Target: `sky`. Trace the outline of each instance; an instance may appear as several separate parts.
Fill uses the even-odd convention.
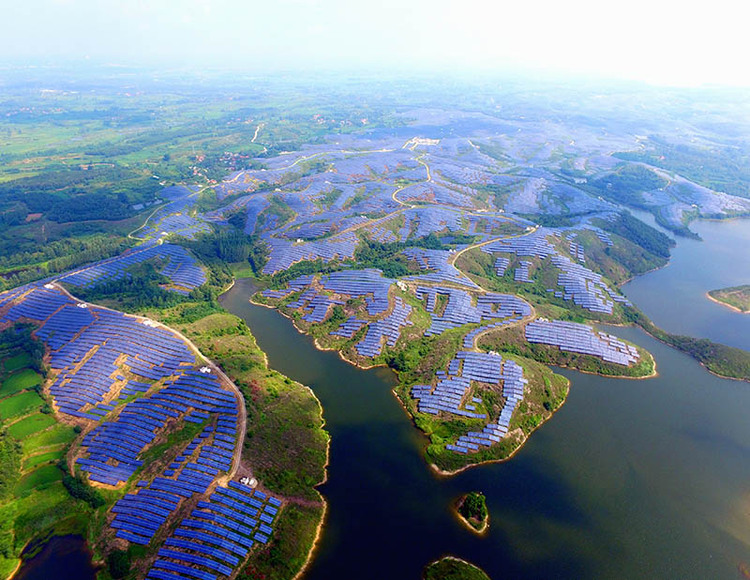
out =
[[[12,0],[13,8],[5,8],[0,23],[0,60],[18,62],[63,61],[89,59],[97,62],[194,68],[241,68],[251,72],[284,69],[327,70],[472,71],[521,71],[534,74],[578,75],[643,81],[654,84],[692,86],[707,84],[750,86],[750,69],[745,60],[750,51],[745,19],[738,0],[629,0],[621,3],[602,0],[307,0]]]

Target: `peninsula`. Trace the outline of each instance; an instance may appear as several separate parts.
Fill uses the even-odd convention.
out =
[[[731,287],[709,291],[707,295],[711,300],[741,313],[750,313],[750,285],[740,285],[742,286]]]

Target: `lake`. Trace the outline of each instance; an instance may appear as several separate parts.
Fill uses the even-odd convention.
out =
[[[436,476],[422,458],[427,439],[415,428],[391,391],[396,379],[388,369],[360,370],[342,361],[335,352],[321,352],[277,312],[248,303],[253,284],[242,279],[221,299],[225,307],[247,321],[272,367],[312,388],[324,406],[326,426],[332,436],[328,482],[319,488],[330,506],[322,540],[306,579],[418,579],[425,564],[449,552],[480,565],[494,578],[665,578],[736,578],[739,565],[750,564],[750,426],[745,410],[750,408],[750,384],[713,377],[692,359],[650,338],[638,329],[612,329],[613,333],[641,344],[653,353],[660,376],[647,380],[610,379],[561,370],[573,382],[567,403],[535,434],[511,461],[477,467],[450,478]],[[750,349],[750,319],[708,301],[702,294],[709,289],[750,281],[750,261],[743,260],[738,249],[750,247],[750,221],[700,222],[694,226],[705,242],[680,239],[669,267],[635,279],[624,288],[628,296],[664,329],[701,336]],[[25,562],[17,578],[93,578],[90,560],[81,540],[53,539],[38,556]],[[487,536],[477,537],[460,525],[450,510],[455,497],[472,489],[485,492],[492,522]],[[60,576],[63,569],[74,575]]]
[[[656,341],[638,329],[611,328],[612,332],[646,347],[655,355],[659,376],[649,380],[610,379],[561,370],[572,382],[570,397],[562,409],[538,431],[511,461],[473,468],[449,479],[434,475],[421,456],[427,441],[416,429],[392,393],[395,377],[386,369],[362,371],[342,361],[335,352],[321,352],[277,312],[248,303],[253,285],[241,280],[223,299],[224,306],[247,321],[273,368],[311,387],[323,404],[326,425],[332,436],[329,481],[320,488],[330,505],[323,539],[307,578],[418,578],[423,565],[449,552],[481,565],[494,578],[707,578],[736,577],[738,565],[750,562],[750,426],[744,409],[750,408],[750,384],[713,377],[692,359]],[[705,312],[717,306],[720,317],[711,326],[710,338],[750,348],[750,334],[742,335],[744,320],[706,300],[699,289],[739,283],[742,274],[730,264],[733,246],[750,238],[750,222],[701,222],[696,227],[706,242],[680,239],[670,267],[644,276],[627,285],[626,294],[666,329],[683,332],[706,328]],[[453,516],[449,507],[459,494],[476,489],[485,493],[492,520],[486,537],[471,535]],[[677,292],[681,299],[664,301],[674,308],[662,308],[659,296]],[[698,263],[708,264],[693,275]],[[694,300],[684,305],[683,295]]]

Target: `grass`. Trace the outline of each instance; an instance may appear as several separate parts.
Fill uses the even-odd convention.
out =
[[[489,576],[477,566],[453,557],[447,556],[427,566],[423,574],[423,580],[490,580]]]
[[[29,436],[44,430],[56,424],[55,418],[51,415],[40,413],[35,413],[17,421],[8,427],[8,431],[10,435],[19,440],[24,440]]]
[[[69,533],[83,534],[90,522],[92,511],[85,503],[72,498],[64,487],[61,482],[53,482],[41,491],[37,490],[15,502],[18,513],[14,523],[17,546],[23,546],[33,539]]]
[[[3,381],[2,387],[0,387],[0,397],[4,397],[17,392],[34,387],[41,384],[42,378],[38,373],[31,369],[27,368],[16,372]]]
[[[22,441],[22,447],[25,454],[30,454],[39,449],[51,446],[70,443],[75,439],[76,434],[72,426],[62,424],[58,424],[43,431],[38,432]]]
[[[64,457],[64,450],[58,450],[56,451],[50,451],[29,456],[26,457],[22,466],[23,471],[27,471],[35,468],[41,465],[58,461]]]
[[[22,497],[36,489],[43,489],[54,482],[61,481],[62,477],[62,471],[55,465],[44,465],[27,474],[22,477],[16,485],[14,492],[17,497]]]
[[[3,361],[3,367],[6,372],[12,372],[21,369],[30,365],[32,361],[30,355],[24,352],[8,358]]]
[[[722,289],[712,290],[708,292],[709,296],[715,300],[738,310],[743,313],[750,312],[750,285],[742,285],[744,286],[731,287]]]
[[[10,397],[0,400],[0,419],[5,420],[27,414],[33,410],[38,409],[45,401],[34,391],[26,391]]]
[[[11,573],[16,569],[18,565],[20,560],[17,558],[10,558],[0,557],[0,577],[5,578],[9,578]]]

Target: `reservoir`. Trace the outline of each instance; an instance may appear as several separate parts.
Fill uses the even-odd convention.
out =
[[[705,293],[711,290],[746,284],[750,284],[750,219],[735,219],[727,221],[700,221],[692,223],[690,227],[702,237],[703,241],[679,237],[668,266],[634,279],[623,287],[624,294],[659,326],[670,332],[709,339],[732,346],[750,350],[750,314],[743,314],[709,300]],[[649,215],[643,218],[643,212],[632,212],[652,225],[654,219]]]
[[[478,564],[494,578],[734,578],[750,558],[750,427],[744,409],[750,408],[750,384],[713,377],[692,359],[652,339],[638,329],[618,328],[613,332],[648,348],[656,359],[659,376],[649,380],[609,379],[560,369],[572,382],[569,400],[555,416],[532,436],[524,448],[509,462],[476,467],[450,478],[436,476],[421,456],[427,439],[414,427],[391,391],[396,379],[386,368],[362,371],[342,361],[335,352],[320,352],[278,312],[248,303],[253,284],[242,279],[221,299],[225,307],[247,321],[273,368],[313,388],[324,407],[325,424],[332,437],[328,482],[319,488],[330,508],[321,542],[307,579],[369,578],[416,579],[427,563],[449,552]],[[703,244],[680,239],[670,267],[646,275],[627,286],[628,295],[661,325],[670,330],[704,327],[691,317],[695,309],[660,310],[659,301],[698,260],[711,261],[704,248],[722,249],[750,237],[750,224],[746,220],[726,223],[702,223],[696,228],[706,240]],[[455,498],[470,489],[484,491],[491,516],[490,533],[479,538],[462,527],[449,510]],[[710,288],[737,283],[738,271],[725,261],[723,266],[701,268],[702,284]],[[742,339],[741,323],[725,317],[714,325],[711,338],[728,342]],[[637,294],[636,285],[650,285],[645,298]]]
[[[391,391],[396,379],[388,369],[360,370],[342,361],[335,352],[321,352],[277,312],[249,304],[252,282],[240,279],[221,299],[225,307],[247,321],[273,368],[311,387],[323,404],[326,426],[332,437],[328,482],[319,488],[330,507],[321,542],[306,577],[312,580],[365,579],[416,580],[427,563],[449,553],[478,564],[495,580],[506,578],[602,579],[643,578],[679,579],[738,578],[738,569],[750,564],[750,460],[750,384],[710,376],[696,361],[650,338],[638,329],[616,328],[612,332],[648,348],[655,357],[659,376],[648,380],[609,379],[560,369],[572,382],[569,398],[560,411],[534,434],[520,452],[508,462],[475,467],[450,478],[436,476],[422,457],[427,440],[413,425]],[[704,243],[679,238],[669,266],[636,279],[624,288],[629,298],[663,328],[750,349],[749,318],[706,300],[704,290],[750,282],[750,261],[743,259],[738,249],[750,247],[750,220],[694,223]],[[54,578],[93,579],[90,557],[80,538],[55,538],[23,565],[16,578],[27,580]],[[484,491],[492,519],[487,536],[477,537],[462,526],[451,512],[451,504],[460,494],[473,490]]]

